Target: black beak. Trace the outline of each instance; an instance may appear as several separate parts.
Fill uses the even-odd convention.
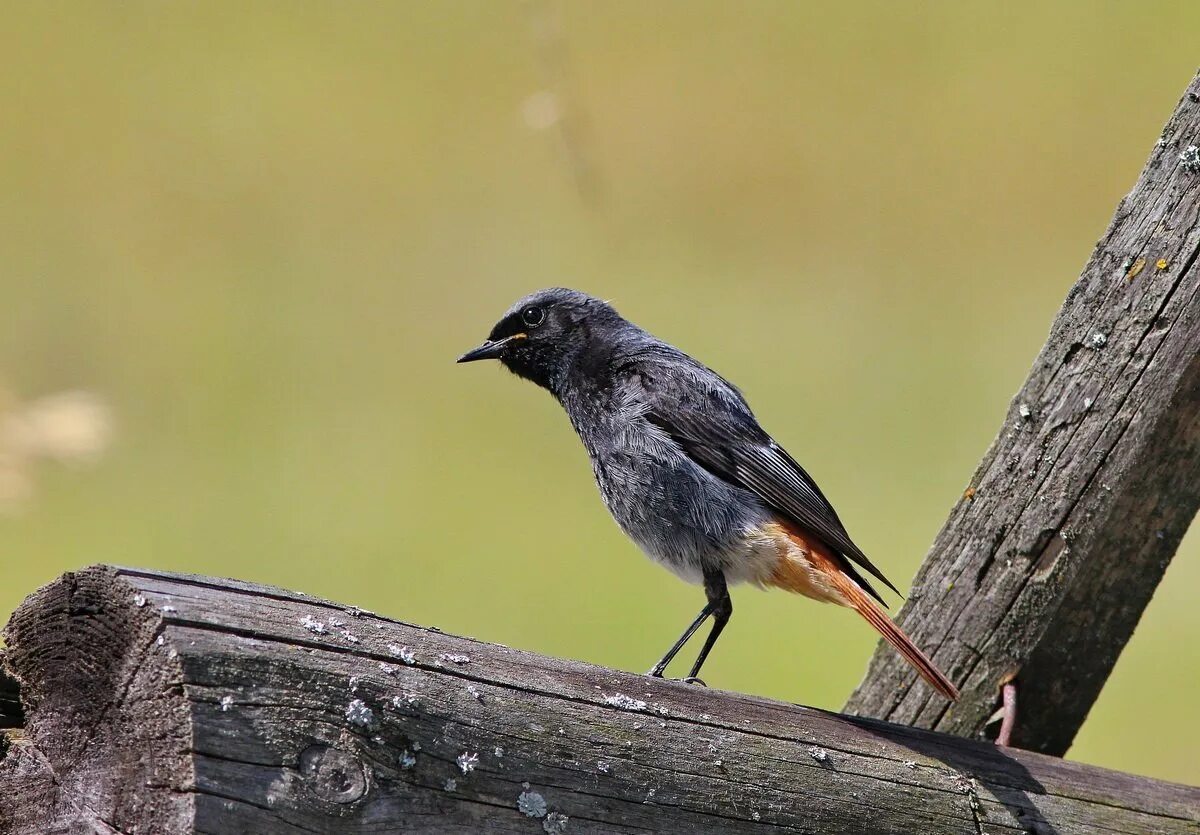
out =
[[[501,357],[507,347],[515,341],[526,338],[526,334],[521,333],[499,340],[488,340],[478,347],[464,354],[457,359],[456,363],[462,363],[488,359],[497,359]]]

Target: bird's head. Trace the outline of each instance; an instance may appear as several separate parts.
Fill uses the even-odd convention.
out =
[[[607,330],[623,321],[613,308],[605,302],[578,291],[562,288],[551,288],[535,292],[517,301],[494,326],[483,344],[461,356],[456,362],[462,363],[486,359],[497,359],[510,371],[552,391],[565,376],[577,357],[591,346],[600,332]]]

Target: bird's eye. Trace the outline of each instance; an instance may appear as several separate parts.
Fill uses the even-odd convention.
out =
[[[521,310],[521,318],[526,327],[535,328],[542,324],[545,318],[545,312],[543,308],[535,306],[531,306]]]

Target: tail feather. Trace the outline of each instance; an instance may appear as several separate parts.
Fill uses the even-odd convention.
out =
[[[904,657],[933,688],[949,700],[958,700],[959,693],[956,687],[888,616],[848,578],[846,582],[842,583],[835,579],[835,583],[847,598],[849,605],[853,608],[882,635],[884,639]]]
[[[843,565],[850,568],[841,558],[794,526],[781,524],[778,529],[799,549],[799,554],[783,552],[767,584],[787,589],[820,600],[838,603],[854,609],[895,649],[907,660],[930,685],[947,699],[956,700],[960,695],[955,686],[869,596]]]

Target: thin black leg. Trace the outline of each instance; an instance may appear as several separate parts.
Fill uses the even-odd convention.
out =
[[[713,606],[710,601],[700,612],[696,618],[663,657],[647,674],[656,677],[662,677],[666,668],[676,655],[703,623],[713,613]]]
[[[695,619],[663,657],[647,674],[651,676],[661,677],[669,664],[686,643],[710,615],[715,618],[713,627],[693,667],[688,679],[695,678],[703,663],[732,614],[732,602],[729,596],[723,572],[719,570],[705,571],[704,584],[708,602]]]
[[[709,606],[714,620],[712,628],[689,674],[688,679],[696,679],[707,657],[732,615],[733,607],[723,572],[719,571],[705,574],[705,590],[709,600]]]

